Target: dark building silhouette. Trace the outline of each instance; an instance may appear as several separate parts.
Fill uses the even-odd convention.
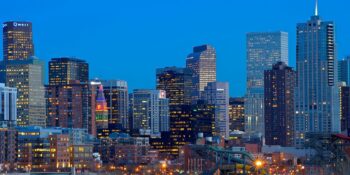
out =
[[[274,145],[289,146],[293,145],[294,129],[294,97],[295,77],[296,75],[294,71],[283,62],[279,62],[272,66],[272,70],[266,70],[264,73],[264,86],[265,126],[265,137],[266,145]]]
[[[349,137],[350,135],[350,87],[348,86],[342,86],[340,89],[340,110],[341,128],[342,132],[346,132]]]
[[[87,62],[83,60],[75,58],[61,57],[63,58],[52,58],[49,62],[49,85],[63,85],[68,84],[72,80],[79,80],[81,84],[82,83],[88,83],[89,79],[89,66]]]

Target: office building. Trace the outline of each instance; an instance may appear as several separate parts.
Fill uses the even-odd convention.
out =
[[[229,84],[226,82],[210,82],[205,88],[201,96],[203,100],[207,102],[207,103],[215,106],[215,131],[217,135],[226,138],[230,137],[229,136]]]
[[[6,128],[0,127],[0,164],[3,165],[2,167],[4,171],[9,171],[14,170],[15,167],[16,169],[15,165],[17,162],[17,131],[13,128],[12,128],[4,127]]]
[[[198,100],[200,95],[200,92],[203,91],[209,82],[215,82],[216,80],[216,52],[214,48],[210,45],[200,45],[202,46],[197,46],[193,48],[193,53],[189,54],[187,57],[186,64],[186,68],[192,70],[193,74],[193,88],[192,97],[194,101]]]
[[[350,87],[348,86],[341,86],[340,89],[340,113],[341,127],[341,131],[347,135],[350,136]]]
[[[282,62],[278,62],[273,66],[271,70],[265,70],[264,77],[264,98],[265,132],[265,144],[269,145],[294,146],[293,138],[294,140],[294,92],[296,77],[296,73],[292,69]]]
[[[338,81],[341,82],[345,82],[347,86],[349,86],[350,80],[350,56],[347,57],[341,60],[338,60]]]
[[[129,97],[130,105],[130,113],[131,125],[133,130],[150,130],[152,134],[158,134],[164,131],[169,131],[169,101],[166,97],[166,92],[163,90],[153,90],[141,89],[137,89],[132,92]]]
[[[17,88],[17,125],[22,126],[27,126],[31,125],[40,126],[46,126],[46,110],[44,82],[44,76],[43,78],[44,70],[44,65],[42,61],[35,57],[31,57],[26,60],[8,61],[6,65],[6,86],[14,88]]]
[[[17,96],[17,89],[15,88],[6,87],[5,84],[1,83],[0,84],[0,127],[12,127],[16,125],[17,119],[17,108],[16,104]]]
[[[122,80],[109,80],[105,81],[101,81],[102,85],[103,85],[105,98],[107,103],[108,113],[109,124],[109,128],[116,131],[125,130],[129,130],[128,106],[128,89],[127,82]]]
[[[191,102],[191,90],[193,86],[192,79],[192,71],[187,68],[168,67],[164,68],[161,68],[157,69],[156,73],[157,83],[157,89],[160,90],[165,90],[166,92],[166,96],[169,100],[169,104],[170,106],[177,105],[181,105],[190,104]]]
[[[244,128],[245,121],[244,114],[245,108],[244,102],[244,98],[230,98],[229,101],[229,125],[230,131],[244,131],[245,127]]]
[[[296,137],[295,142],[298,147],[302,146],[305,140],[305,134],[310,132],[317,133],[325,133],[340,132],[339,101],[339,92],[337,72],[335,37],[334,23],[331,21],[322,21],[317,12],[317,6],[314,14],[307,22],[297,24],[297,43],[296,64],[297,80],[295,92],[295,123]]]
[[[254,137],[259,137],[263,136],[264,132],[264,70],[270,69],[275,62],[282,61],[288,64],[288,34],[284,32],[258,32],[256,33],[248,33],[246,38],[247,52],[247,89],[245,105],[245,131],[249,136]]]
[[[88,107],[90,98],[89,97],[89,84],[82,84],[77,80],[72,80],[66,85],[46,85],[47,110],[47,116],[48,114],[47,122],[48,126],[54,127],[75,128],[88,128],[87,121],[91,112],[90,107]]]
[[[34,47],[33,40],[32,27],[32,23],[28,22],[16,21],[11,21],[3,23],[3,53],[5,64],[9,61],[17,60],[26,60],[31,57],[34,56]]]
[[[83,60],[75,58],[63,57],[61,58],[52,58],[49,62],[49,85],[63,85],[68,84],[73,80],[78,80],[82,83],[88,83],[89,81],[89,66],[87,62]]]

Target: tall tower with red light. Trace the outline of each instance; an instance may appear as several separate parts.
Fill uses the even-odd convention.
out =
[[[96,126],[97,130],[109,129],[108,128],[108,110],[106,101],[103,90],[103,86],[101,85],[100,84],[96,100],[96,109],[95,113],[96,117]]]

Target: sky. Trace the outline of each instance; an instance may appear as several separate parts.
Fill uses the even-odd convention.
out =
[[[297,23],[307,21],[314,12],[315,0],[0,0],[0,22],[11,21],[29,21],[33,23],[33,33],[36,56],[48,62],[51,58],[69,56],[85,59],[90,64],[90,78],[111,79],[119,79],[128,81],[129,90],[145,88],[154,89],[156,80],[155,69],[170,66],[184,67],[186,58],[194,46],[205,44],[212,44],[217,50],[217,80],[230,82],[230,96],[244,96],[246,88],[246,59],[245,40],[247,32],[285,31],[289,33],[289,64],[295,67],[295,32]],[[336,40],[339,59],[350,54],[350,15],[348,11],[350,0],[319,0],[319,14],[323,20],[333,20],[336,25]],[[4,57],[1,51],[0,58]]]

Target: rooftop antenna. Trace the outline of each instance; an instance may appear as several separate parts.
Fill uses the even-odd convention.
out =
[[[318,0],[316,0],[315,5],[315,16],[318,16]]]

